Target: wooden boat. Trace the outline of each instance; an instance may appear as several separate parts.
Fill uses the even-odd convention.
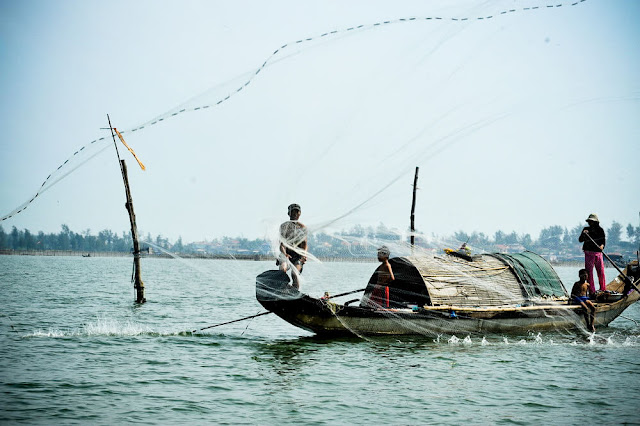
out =
[[[625,260],[623,255],[619,253],[609,253],[608,256],[608,260],[614,268],[615,267],[624,268],[627,264]]]
[[[295,326],[320,335],[352,334],[357,335],[458,334],[509,333],[548,330],[574,329],[585,326],[583,307],[569,303],[569,297],[556,272],[546,260],[531,251],[517,254],[484,254],[467,259],[451,255],[397,257],[389,260],[396,277],[383,294],[388,295],[379,303],[372,303],[371,295],[376,285],[376,274],[371,278],[358,305],[350,306],[359,299],[340,304],[325,298],[315,298],[300,292],[291,286],[287,274],[277,270],[266,271],[257,277],[256,298],[265,308]],[[593,300],[596,306],[595,327],[606,326],[640,298],[636,285],[640,277],[638,262],[634,261],[618,276],[608,284],[607,289]]]

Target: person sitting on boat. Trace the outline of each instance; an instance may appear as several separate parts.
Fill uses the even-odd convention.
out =
[[[596,307],[590,299],[589,296],[589,289],[588,274],[586,269],[581,269],[579,272],[579,280],[575,282],[571,291],[571,303],[580,305],[584,308],[584,313],[587,326],[591,331],[595,332],[595,313]]]
[[[468,246],[466,242],[464,242],[457,251],[452,250],[454,249],[445,248],[444,251],[447,254],[456,257],[464,259],[471,262],[473,259],[470,254],[471,254],[471,251]]]
[[[288,206],[288,213],[290,220],[281,224],[280,229],[280,254],[278,262],[281,270],[286,272],[289,265],[293,265],[292,272],[292,285],[298,290],[300,286],[299,276],[302,272],[303,266],[306,261],[307,243],[307,227],[299,221],[301,214],[301,209],[299,205],[294,203]]]
[[[594,214],[590,214],[586,221],[590,226],[583,228],[578,240],[583,243],[583,249],[585,256],[585,268],[588,274],[588,280],[591,293],[595,294],[595,282],[593,274],[594,265],[597,272],[600,290],[606,291],[606,282],[604,270],[603,252],[606,242],[605,232],[599,223],[598,215]]]
[[[390,252],[389,248],[383,245],[378,249],[377,253],[378,259],[381,263],[375,271],[375,285],[368,300],[364,303],[371,307],[377,308],[382,307],[389,307],[389,289],[388,284],[395,280],[395,278],[391,266],[389,262]]]

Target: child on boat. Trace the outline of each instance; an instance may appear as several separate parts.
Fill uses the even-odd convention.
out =
[[[571,293],[571,304],[580,304],[583,308],[587,327],[592,331],[595,332],[595,312],[596,308],[595,306],[588,296],[590,287],[588,279],[588,274],[586,269],[581,269],[579,272],[579,280],[574,283]]]

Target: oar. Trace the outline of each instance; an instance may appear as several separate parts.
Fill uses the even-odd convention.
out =
[[[593,242],[595,246],[599,248],[602,253],[609,261],[614,267],[625,279],[628,282],[634,287],[634,289],[640,293],[640,290],[636,285],[631,278],[626,275],[612,260],[598,245],[588,233],[584,234]]]
[[[366,290],[366,288],[362,288],[364,289],[360,289],[342,293],[334,295],[329,296],[325,298],[325,300],[337,297],[339,297],[355,293],[360,292]]]
[[[267,311],[258,314],[234,320],[213,325],[202,328],[198,330],[193,330],[192,333],[197,333],[195,332],[201,331],[212,328],[237,322],[265,315],[272,313],[271,311]],[[366,290],[364,289],[360,289],[343,293],[338,294],[325,298],[325,300],[355,293]]]
[[[205,327],[198,330],[193,330],[192,333],[196,333],[196,332],[216,327],[249,319],[272,313],[271,311],[266,311],[268,312],[263,312],[258,314],[230,321]]]

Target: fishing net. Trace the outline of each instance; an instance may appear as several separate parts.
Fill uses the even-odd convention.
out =
[[[424,197],[418,203],[442,199],[448,188],[468,188],[478,176],[490,181],[511,149],[496,141],[513,140],[512,129],[524,124],[528,129],[542,120],[556,121],[548,116],[576,101],[576,92],[565,93],[567,77],[554,54],[547,53],[549,28],[565,29],[564,19],[577,19],[590,10],[582,1],[552,3],[534,0],[516,5],[507,1],[479,5],[468,1],[435,3],[405,16],[369,17],[282,41],[256,62],[254,69],[244,71],[166,111],[133,124],[114,124],[150,167],[137,186],[146,196],[135,201],[139,206],[155,213],[146,220],[151,229],[161,229],[173,217],[211,229],[212,234],[222,235],[233,218],[244,221],[247,235],[270,235],[281,210],[294,199],[303,204],[312,232],[342,230],[358,224],[377,227],[381,221],[396,226],[406,214],[406,189],[415,165],[422,165]],[[80,146],[44,179],[39,189],[26,202],[1,216],[2,221],[14,217],[70,173],[113,144],[107,133]],[[450,200],[450,209],[421,209],[423,218],[451,226],[469,216],[461,200]],[[248,184],[252,189],[239,212],[216,211],[218,220],[209,222],[204,211],[216,207],[206,194],[216,193],[216,199],[233,199],[246,192]],[[190,174],[179,179],[169,173],[179,165],[190,165]],[[473,159],[483,152],[493,152],[488,164],[473,164]],[[549,89],[541,93],[524,82],[530,77]],[[531,38],[519,30],[524,25],[539,41],[532,47]],[[532,146],[522,141],[520,157]],[[172,203],[151,203],[149,199],[162,200],[169,197]],[[517,199],[512,202],[505,214],[513,214]],[[157,154],[169,151],[173,154],[167,159]],[[531,57],[523,57],[526,46]],[[551,98],[553,91],[563,94]]]
[[[516,217],[523,205],[531,206],[545,196],[541,165],[522,161],[538,149],[555,153],[558,138],[580,138],[573,123],[590,123],[591,101],[607,101],[600,93],[587,93],[571,84],[576,74],[567,52],[588,50],[589,43],[567,29],[592,13],[584,0],[551,3],[535,0],[527,2],[445,2],[425,6],[407,16],[373,16],[278,42],[248,70],[242,71],[211,89],[161,113],[118,129],[148,166],[146,179],[135,178],[136,207],[142,230],[175,228],[176,235],[189,235],[180,228],[190,228],[190,240],[202,238],[194,229],[219,237],[239,229],[242,234],[267,238],[273,265],[280,254],[279,224],[287,220],[286,205],[300,203],[309,243],[301,284],[302,290],[318,297],[329,289],[318,271],[330,268],[329,259],[344,258],[375,262],[376,248],[384,244],[390,248],[399,277],[397,302],[411,294],[413,304],[516,306],[537,298],[567,296],[552,268],[530,255],[476,256],[490,250],[479,241],[440,237],[431,227],[436,223],[453,232],[465,225],[474,229],[499,228],[501,215]],[[11,220],[72,172],[111,147],[112,138],[103,136],[82,145],[46,178],[34,196],[0,218]],[[421,166],[416,230],[409,229],[408,223],[414,168]],[[519,192],[505,194],[500,185],[508,175],[539,175],[539,182],[523,182]],[[460,247],[465,242],[475,259],[468,263],[444,253],[443,249]],[[545,126],[558,131],[552,141],[544,131]],[[185,177],[171,174],[177,163],[185,173]],[[255,276],[246,276],[247,286],[253,285]],[[392,321],[406,321],[389,311]],[[566,46],[554,45],[556,35]],[[475,205],[465,201],[474,194]],[[232,265],[227,274],[237,273]],[[421,282],[426,292],[415,287]]]

